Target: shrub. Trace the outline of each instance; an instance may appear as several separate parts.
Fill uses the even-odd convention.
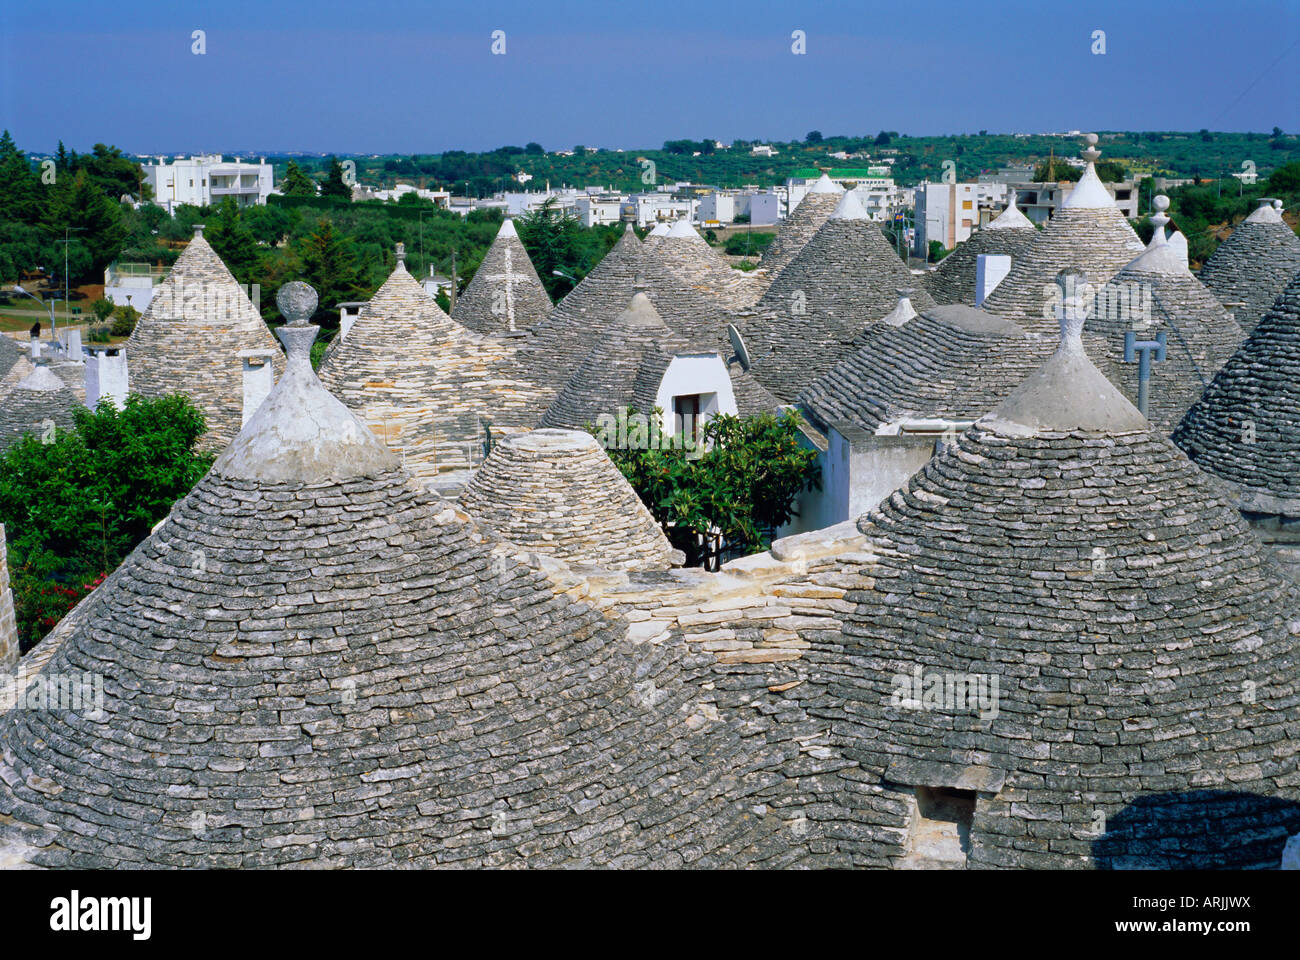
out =
[[[183,395],[148,399],[131,394],[121,412],[106,400],[94,411],[76,409],[74,430],[56,432],[53,442],[43,443],[30,433],[10,446],[0,457],[0,523],[6,524],[16,591],[22,594],[16,608],[24,650],[39,640],[52,625],[46,621],[70,608],[83,593],[82,586],[116,567],[208,469],[213,455],[196,453],[195,445],[205,428],[203,416]]]
[[[117,307],[114,311],[110,331],[112,336],[119,337],[131,336],[140,316],[139,312],[133,307],[129,305]]]

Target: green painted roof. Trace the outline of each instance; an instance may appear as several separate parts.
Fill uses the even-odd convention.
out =
[[[824,173],[828,174],[831,179],[881,179],[888,178],[889,174],[874,173],[870,170],[862,168],[832,168],[828,170],[824,170],[813,168],[805,168],[794,171],[791,175],[792,178],[817,179]]]

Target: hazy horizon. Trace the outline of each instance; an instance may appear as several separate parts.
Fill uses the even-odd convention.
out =
[[[1300,81],[1289,67],[1300,53],[1300,0],[1246,0],[1232,19],[1206,0],[1169,3],[1101,1],[1083,9],[1064,7],[1045,17],[1042,5],[1016,0],[992,6],[937,0],[915,11],[812,2],[688,3],[666,0],[649,9],[612,7],[591,0],[482,4],[472,9],[384,0],[358,5],[335,0],[267,5],[244,0],[176,6],[157,0],[140,0],[129,9],[81,0],[64,0],[33,9],[0,11],[0,121],[25,151],[51,152],[59,139],[80,152],[101,141],[135,154],[401,154],[484,150],[536,141],[550,152],[579,144],[636,150],[683,138],[795,140],[816,128],[825,134],[865,135],[883,129],[919,136],[1088,130],[1263,132],[1300,129]],[[495,30],[505,31],[505,54],[492,54]],[[804,31],[804,54],[792,53],[795,30]],[[194,30],[204,30],[204,54],[194,54]],[[1097,30],[1105,31],[1105,54],[1094,54]]]

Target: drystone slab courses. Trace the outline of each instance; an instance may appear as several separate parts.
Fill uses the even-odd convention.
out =
[[[672,547],[644,504],[592,435],[577,431],[543,429],[508,439],[495,447],[459,498],[462,508],[476,520],[521,547],[564,560],[619,569],[666,569],[671,566]]]
[[[1144,270],[1136,262],[1119,271],[1110,283],[1098,289],[1096,305],[1086,322],[1086,329],[1104,343],[1105,358],[1119,375],[1113,381],[1134,404],[1138,397],[1138,363],[1123,361],[1125,333],[1133,329],[1140,340],[1152,340],[1163,331],[1166,335],[1166,359],[1151,364],[1146,418],[1163,433],[1170,433],[1202,394],[1216,373],[1241,344],[1245,335],[1235,320],[1189,271],[1155,272]],[[1133,317],[1121,304],[1133,304],[1139,289],[1144,303],[1149,296],[1150,317]],[[1093,350],[1094,360],[1100,364],[1102,360]]]
[[[591,350],[608,327],[622,312],[633,296],[644,253],[643,245],[629,227],[617,243],[568,295],[557,304],[547,317],[529,331],[529,338],[520,346],[519,363],[527,378],[556,392],[562,389],[577,366]]]
[[[231,441],[243,424],[243,371],[239,351],[255,349],[273,349],[272,361],[276,377],[283,371],[283,355],[257,310],[201,233],[192,239],[164,281],[155,289],[154,296],[127,343],[129,390],[149,398],[178,393],[186,394],[205,415],[207,430],[200,444],[206,449],[219,450]]]
[[[43,438],[50,429],[70,429],[74,426],[73,411],[78,405],[77,397],[47,366],[39,366],[0,399],[0,453],[28,432]]]
[[[1300,271],[1240,347],[1225,363],[1173,432],[1173,440],[1200,467],[1231,484],[1242,508],[1260,514],[1300,517]]]
[[[1090,284],[1105,284],[1145,248],[1118,208],[1112,207],[1059,207],[1033,240],[1013,262],[1010,272],[991,293],[982,306],[990,312],[1025,322],[1028,328],[1039,323],[1044,332],[1052,333],[1057,328],[1052,309],[1056,274],[1067,268],[1083,269]]]
[[[548,316],[552,310],[552,303],[511,221],[507,221],[500,234],[495,238],[465,291],[459,295],[452,313],[453,320],[478,333],[500,336],[524,332]]]
[[[764,253],[759,266],[774,278],[790,263],[825,223],[835,209],[843,192],[810,192],[806,193],[794,210],[778,227],[775,238]]]
[[[938,305],[959,304],[975,306],[977,293],[976,286],[978,255],[1011,255],[1013,265],[1023,254],[1028,245],[1037,237],[1037,231],[1033,226],[1028,227],[980,230],[958,245],[922,278],[923,286]]]
[[[322,384],[362,417],[370,429],[403,457],[406,468],[418,478],[427,479],[446,472],[474,467],[483,459],[490,437],[531,428],[540,414],[543,394],[536,385],[519,377],[515,359],[518,339],[484,336],[468,330],[450,319],[400,264],[372,299],[362,309],[347,337],[323,359],[320,370]]]
[[[752,306],[758,299],[762,291],[761,282],[742,271],[734,269],[719,256],[693,228],[679,232],[686,235],[668,234],[646,257],[654,269],[661,270],[680,281],[684,285],[713,299],[724,309],[732,310]]]
[[[630,407],[633,413],[649,414],[660,383],[673,355],[688,349],[686,341],[667,327],[645,293],[638,292],[619,317],[607,330],[573,374],[568,383],[544,414],[540,423],[542,427],[580,430],[596,425],[601,415],[617,417],[622,407]]]
[[[775,279],[754,309],[737,317],[751,355],[753,374],[778,397],[792,401],[804,388],[848,353],[856,337],[867,327],[889,314],[898,304],[898,289],[915,288],[914,278],[885,239],[877,224],[868,220],[830,218]],[[936,305],[925,290],[916,289],[911,298],[915,309],[922,310]]]
[[[877,325],[860,342],[858,349],[809,386],[798,400],[823,424],[845,421],[872,432],[903,419],[930,418],[963,421],[975,420],[995,407],[1057,348],[1058,338],[1029,332],[1014,322],[960,304],[927,309],[900,327]]]
[[[1235,228],[1231,234],[1206,261],[1199,272],[1199,279],[1221,303],[1244,303],[1242,307],[1233,310],[1233,314],[1247,335],[1273,305],[1275,300],[1300,270],[1300,238],[1286,222],[1252,222],[1249,217]]]
[[[825,689],[840,699],[832,736],[886,785],[972,788],[976,793],[968,864],[979,867],[1255,867],[1275,865],[1286,837],[1300,825],[1300,672],[1297,668],[1300,592],[1278,574],[1216,480],[1196,468],[1170,442],[1147,432],[1042,431],[1014,438],[976,425],[859,523],[879,561],[869,568],[871,586],[849,592],[842,653],[822,659],[816,647],[804,656],[818,664]],[[899,701],[893,679],[916,672],[1000,678],[997,716]]]

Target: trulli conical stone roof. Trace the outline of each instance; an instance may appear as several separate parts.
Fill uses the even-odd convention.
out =
[[[778,743],[715,710],[705,716],[698,657],[670,634],[652,643],[631,637],[625,622],[558,592],[540,573],[492,550],[485,533],[451,505],[414,489],[393,454],[315,380],[307,357],[314,329],[295,325],[281,329],[291,360],[271,396],[202,480],[121,566],[47,663],[51,676],[102,676],[102,702],[68,709],[13,709],[0,717],[0,839],[7,854],[48,866],[246,868],[260,867],[749,865],[806,845],[776,817],[756,817],[755,805],[792,802],[784,761],[799,754],[797,742]]]
[[[19,360],[24,358],[24,354],[12,338],[0,333],[0,382],[3,382],[13,367]]]
[[[1090,133],[1083,155],[1088,162],[1084,173],[1069,196],[1059,205],[1049,221],[1013,263],[1010,271],[982,305],[991,312],[1040,325],[1046,331],[1053,330],[1055,322],[1044,318],[1045,311],[1052,302],[1055,276],[1064,269],[1081,269],[1094,284],[1104,284],[1145,248],[1095,173],[1095,162],[1101,153],[1095,149],[1096,136]]]
[[[667,272],[689,287],[716,300],[725,308],[737,309],[753,305],[761,292],[761,286],[756,279],[727,265],[690,224],[684,219],[676,222],[650,254],[649,261],[656,268]]]
[[[789,264],[828,219],[837,206],[844,191],[843,187],[831,180],[827,174],[822,175],[780,225],[775,238],[762,257],[759,266],[774,277]]]
[[[484,336],[468,330],[448,317],[406,270],[399,251],[399,260],[392,274],[360,312],[349,333],[324,359],[319,370],[322,383],[365,421],[370,428],[403,457],[407,470],[422,479],[472,467],[481,460],[489,431],[530,428],[542,411],[539,389],[516,375],[515,352],[520,339]]]
[[[937,303],[975,305],[977,260],[980,254],[1010,255],[1014,264],[1038,232],[1031,221],[1021,213],[1015,203],[1015,190],[1010,188],[1011,201],[1001,214],[982,229],[977,231],[940,261],[935,270],[925,274],[923,281],[927,291]]]
[[[644,291],[636,293],[621,315],[606,329],[542,418],[540,427],[582,429],[595,424],[602,414],[617,416],[622,407],[632,407],[634,412],[648,414],[646,398],[655,396],[650,386],[656,389],[673,355],[688,350],[687,342],[667,326]],[[638,379],[643,387],[638,391]]]
[[[1191,407],[1173,434],[1173,440],[1199,466],[1231,484],[1242,508],[1252,512],[1300,518],[1300,270],[1246,340],[1218,372],[1200,399]]]
[[[861,330],[891,313],[898,305],[898,289],[914,287],[913,277],[875,224],[869,220],[856,194],[850,191],[842,195],[834,213],[772,283],[752,313],[742,318],[743,333],[750,347],[754,373],[778,398],[791,399],[844,356]],[[925,290],[917,290],[910,296],[914,307],[922,310],[935,305]]]
[[[821,423],[847,422],[872,432],[905,420],[971,421],[989,412],[1055,350],[1056,341],[1040,334],[1032,334],[1014,322],[962,304],[930,308],[899,327],[878,325],[855,351],[810,385],[798,399]]]
[[[631,570],[663,570],[671,566],[672,547],[642,501],[590,432],[570,430],[542,429],[510,438],[495,447],[459,498],[464,511],[514,544],[570,562]]]
[[[1281,202],[1266,197],[1260,200],[1258,208],[1242,221],[1208,259],[1199,271],[1199,278],[1221,303],[1243,303],[1232,312],[1245,332],[1249,333],[1300,269],[1300,239],[1282,217]]]
[[[0,451],[27,433],[43,436],[53,428],[70,429],[74,426],[73,411],[79,404],[74,393],[46,365],[39,365],[26,377],[0,398]]]
[[[1123,363],[1125,335],[1131,329],[1140,340],[1153,340],[1162,332],[1166,334],[1166,359],[1151,364],[1147,417],[1153,425],[1165,432],[1171,431],[1244,339],[1240,326],[1188,269],[1185,245],[1170,243],[1165,234],[1167,198],[1157,196],[1154,238],[1146,251],[1117,273],[1111,282],[1098,290],[1086,326],[1088,332],[1103,339],[1112,374],[1119,373],[1116,383],[1134,403],[1138,397],[1138,363]]]
[[[1157,433],[1088,360],[1079,338],[1080,309],[1054,355],[1001,405],[858,523],[878,559],[843,626],[844,661],[827,660],[825,683],[836,692],[840,731],[858,745],[865,766],[902,799],[920,789],[963,790],[973,810],[966,860],[971,867],[1236,867],[1276,865],[1285,837],[1300,828],[1298,754],[1288,746],[1294,722],[1300,592],[1281,579],[1217,482]],[[988,702],[970,707],[945,696],[955,682],[984,684]]]
[[[643,242],[644,249],[648,251],[656,248],[669,233],[671,228],[669,224],[665,222],[658,222],[651,228]]]
[[[466,327],[482,334],[507,335],[526,331],[549,315],[553,306],[510,219],[505,220],[466,290],[458,297],[451,317]]]
[[[196,226],[196,233],[154,295],[127,342],[129,389],[147,398],[182,392],[190,397],[206,417],[207,432],[201,442],[204,447],[220,450],[239,432],[243,422],[243,371],[238,352],[250,349],[275,349],[272,361],[277,376],[283,368],[283,356],[256,308],[202,235],[201,226]]]
[[[532,328],[529,339],[520,347],[520,364],[534,381],[560,389],[606,328],[622,311],[634,293],[634,285],[643,261],[644,249],[629,224],[621,238],[577,286],[554,307],[549,316]]]

